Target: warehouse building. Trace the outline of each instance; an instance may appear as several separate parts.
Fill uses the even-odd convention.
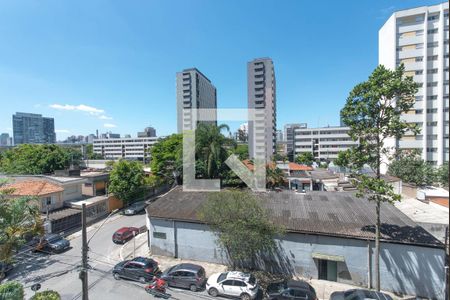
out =
[[[375,204],[364,199],[356,198],[352,193],[342,192],[318,192],[300,194],[289,192],[269,192],[256,194],[268,211],[272,222],[284,226],[286,234],[278,239],[279,249],[270,256],[270,263],[263,262],[272,271],[357,285],[365,287],[374,285],[374,271]],[[429,298],[444,299],[444,245],[392,205],[382,204],[381,208],[382,236],[380,260],[381,289],[395,293]],[[216,263],[226,263],[227,255],[216,243],[216,234],[198,218],[198,212],[209,196],[207,192],[183,192],[181,188],[177,188],[153,202],[147,207],[149,243],[152,253],[156,254]]]

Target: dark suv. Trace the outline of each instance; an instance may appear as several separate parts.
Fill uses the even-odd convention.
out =
[[[317,298],[316,293],[313,287],[305,281],[289,280],[281,282],[269,284],[267,288],[267,298],[271,300],[316,300]]]
[[[138,281],[144,283],[151,281],[160,271],[158,267],[158,263],[154,260],[149,258],[141,257],[136,257],[135,259],[123,261],[117,264],[113,269],[113,275],[116,280],[123,278]]]
[[[122,227],[114,233],[112,237],[112,241],[115,243],[122,243],[122,244],[130,240],[135,236],[139,234],[139,229],[134,227]]]
[[[46,234],[45,236],[39,237],[34,238],[34,251],[51,252],[55,252],[53,253],[65,251],[70,248],[70,241],[57,234]]]
[[[183,263],[171,267],[163,272],[161,278],[167,281],[168,285],[175,287],[188,288],[192,291],[196,291],[202,289],[206,281],[205,271],[203,267],[198,265],[187,263]]]

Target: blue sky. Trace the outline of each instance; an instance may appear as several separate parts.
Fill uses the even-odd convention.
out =
[[[370,0],[336,1],[221,1],[217,0],[153,1],[0,1],[0,132],[11,132],[11,115],[17,111],[40,113],[54,118],[58,140],[73,135],[110,131],[134,135],[150,124],[155,127],[158,135],[166,135],[176,131],[175,73],[185,68],[196,67],[209,77],[218,90],[218,107],[245,108],[247,103],[246,61],[269,55],[274,61],[277,80],[277,113],[278,127],[294,122],[306,122],[311,126],[339,125],[339,111],[352,87],[367,78],[377,64],[378,30],[394,10],[439,3],[435,1],[404,0],[398,1]]]

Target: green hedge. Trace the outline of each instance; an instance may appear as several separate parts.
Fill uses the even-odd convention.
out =
[[[50,290],[46,290],[48,291],[37,292],[30,300],[61,300],[61,298],[58,292]]]
[[[23,286],[19,283],[14,281],[10,281],[0,285],[0,300],[23,300],[24,298],[24,291]]]

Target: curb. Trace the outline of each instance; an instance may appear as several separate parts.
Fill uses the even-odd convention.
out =
[[[126,255],[123,254],[123,252],[126,246],[132,243],[133,243],[133,239],[130,240],[121,246],[119,253],[119,256],[122,261],[132,256],[133,252],[134,251],[131,251]],[[146,240],[145,238],[143,242],[139,244],[138,242],[136,245],[136,250],[140,249],[142,246],[146,244]],[[145,236],[145,233],[147,232],[144,232],[139,235],[144,236]]]

